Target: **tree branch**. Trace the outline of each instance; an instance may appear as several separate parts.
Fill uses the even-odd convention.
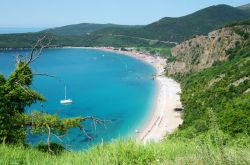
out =
[[[92,137],[88,135],[84,128],[82,127],[84,126],[79,125],[79,128],[83,133],[89,140],[92,140]]]
[[[46,126],[48,130],[48,136],[47,141],[48,147],[48,151],[54,154],[54,151],[51,150],[50,143],[51,131],[49,125],[46,124]]]
[[[40,55],[44,48],[49,47],[49,46],[51,42],[51,40],[48,40],[50,41],[46,44],[44,44],[45,38],[46,40],[47,35],[45,34],[42,38],[38,39],[36,43],[31,49],[31,51],[27,60],[24,61],[26,61],[25,64],[18,70],[20,71],[22,70],[29,65],[29,64],[33,62],[40,57]],[[18,62],[21,60],[17,59],[17,63]]]

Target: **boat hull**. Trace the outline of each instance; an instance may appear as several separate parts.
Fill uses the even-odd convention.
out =
[[[72,104],[72,100],[70,99],[66,99],[68,100],[61,100],[60,103],[62,104],[64,104],[69,105],[67,104]]]

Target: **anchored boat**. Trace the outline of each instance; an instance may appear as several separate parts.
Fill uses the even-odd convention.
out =
[[[65,105],[72,104],[73,101],[71,99],[67,99],[67,90],[65,85],[65,99],[60,101],[60,103]]]

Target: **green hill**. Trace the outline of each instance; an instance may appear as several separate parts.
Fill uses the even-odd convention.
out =
[[[210,31],[229,23],[237,21],[246,19],[250,17],[250,14],[237,8],[232,7],[227,5],[219,5],[217,6],[212,6],[198,11],[192,14],[186,16],[175,18],[166,17],[158,21],[148,25],[134,28],[133,26],[129,27],[119,26],[121,27],[109,27],[98,30],[92,35],[113,36],[133,37],[151,39],[163,41],[174,41],[179,42],[184,40],[190,38],[195,35],[206,34]]]
[[[184,122],[180,129],[190,133],[188,136],[196,136],[196,133],[208,131],[214,123],[211,123],[212,117],[215,117],[215,124],[225,133],[232,136],[240,136],[240,134],[244,134],[250,136],[250,97],[250,77],[249,79],[250,71],[250,39],[247,43],[247,48],[239,49],[237,53],[234,53],[235,58],[223,63],[221,63],[213,67],[180,79],[182,83],[182,94],[181,99],[184,106]]]
[[[65,35],[69,36],[70,35],[77,36],[82,35],[89,34],[102,29],[112,27],[114,28],[119,27],[127,28],[131,27],[135,27],[136,28],[141,26],[132,26],[124,25],[106,24],[98,24],[84,23],[80,23],[82,24],[77,24],[64,26],[55,28],[48,29],[41,32],[45,32],[50,33],[56,35]]]
[[[167,74],[174,77],[180,81],[182,86],[182,91],[181,100],[184,106],[184,110],[183,117],[184,121],[180,132],[185,132],[183,136],[193,137],[197,136],[197,134],[209,131],[214,124],[223,132],[230,136],[235,137],[243,135],[250,136],[250,83],[250,33],[249,29],[250,25],[250,20],[242,22],[238,22],[237,24],[232,24],[212,32],[208,37],[204,36],[200,37],[198,36],[193,39],[184,42],[179,46],[172,48],[172,52],[175,54],[173,61],[168,62],[168,66]]]
[[[148,29],[147,31],[153,30],[158,31],[163,31],[161,32],[163,33],[157,35],[162,37],[161,39],[164,40],[182,41],[191,37],[194,35],[197,35],[206,34],[210,31],[214,30],[216,27],[221,26],[226,24],[244,19],[249,18],[250,15],[247,14],[235,8],[225,5],[219,5],[217,6],[212,6],[201,10],[189,15],[183,17],[177,18],[164,18],[157,22],[152,24],[147,27]],[[154,38],[156,38],[157,34],[155,34]]]
[[[220,5],[216,6],[212,6],[198,11],[192,14],[186,16],[175,18],[166,17],[158,21],[140,28],[133,29],[119,28],[106,28],[101,30],[96,33],[100,34],[119,35],[130,36],[161,40],[166,41],[173,41],[178,42],[183,41],[190,38],[195,35],[199,35],[206,34],[210,31],[229,23],[237,21],[246,19],[250,17],[250,14],[246,13],[246,12],[236,8],[226,5]]]
[[[72,25],[46,30],[38,33],[20,34],[16,34],[0,35],[0,48],[15,48],[30,47],[30,45],[34,44],[34,38],[46,32],[53,40],[53,46],[103,46],[126,47],[171,47],[175,45],[173,42],[180,42],[190,38],[195,35],[206,34],[210,31],[229,23],[246,19],[250,17],[249,13],[241,9],[225,5],[219,5],[217,6],[212,6],[198,11],[192,14],[186,16],[175,18],[171,18],[167,17],[148,25],[142,26],[131,26],[108,24],[87,24],[87,23]]]
[[[250,14],[250,2],[249,4],[243,5],[238,7],[238,9],[242,10]]]

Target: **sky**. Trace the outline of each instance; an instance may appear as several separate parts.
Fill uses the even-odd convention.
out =
[[[110,23],[128,25],[143,25],[151,23],[165,17],[176,17],[183,16],[212,5],[223,4],[227,4],[236,7],[245,4],[250,3],[250,0],[0,0],[0,27],[24,27],[41,28],[55,27],[72,24],[83,23]]]

